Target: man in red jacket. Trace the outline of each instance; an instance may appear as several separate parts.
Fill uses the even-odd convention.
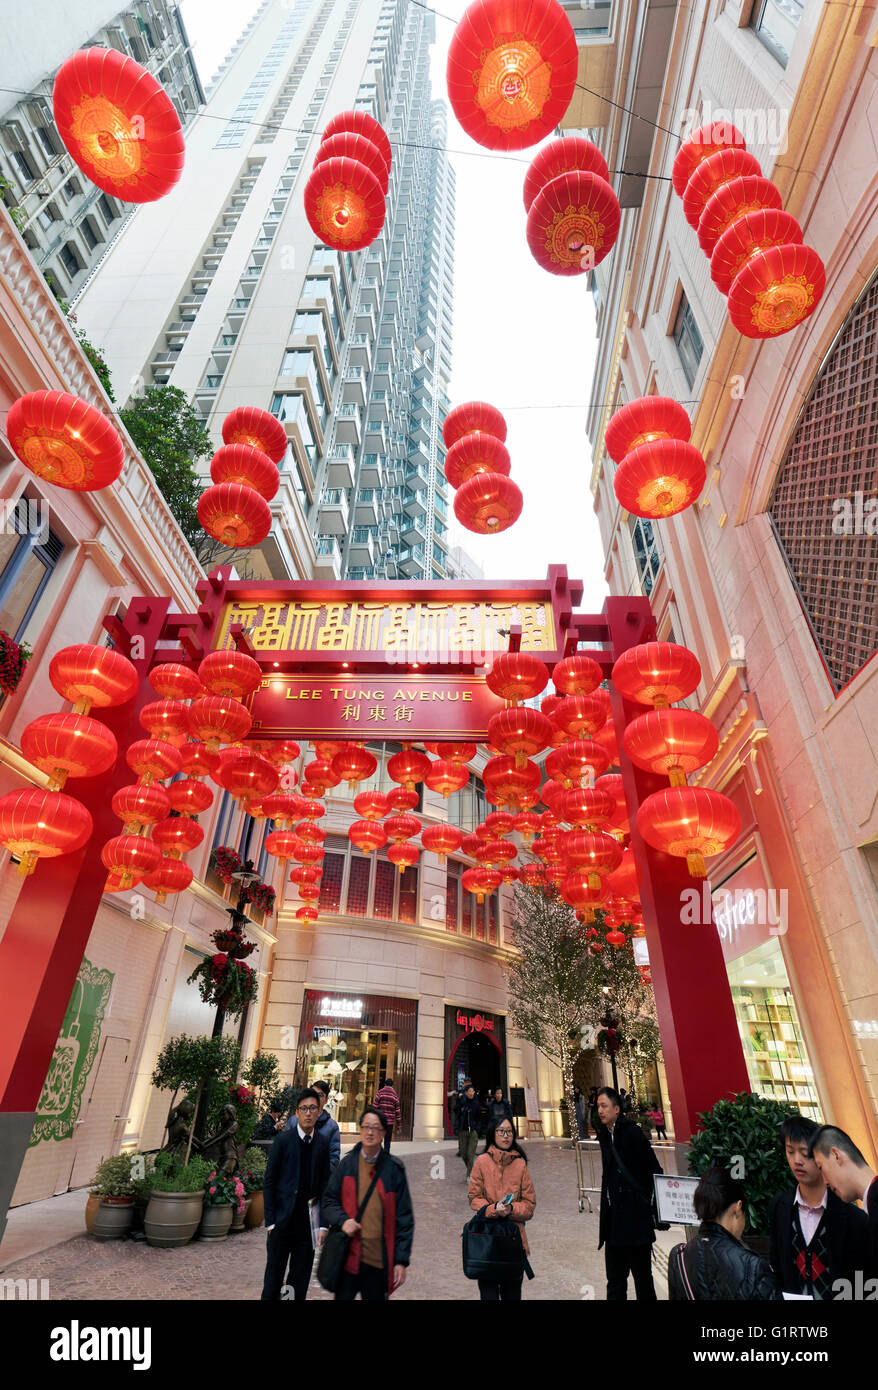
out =
[[[375,1096],[373,1102],[374,1106],[383,1116],[387,1124],[384,1136],[384,1148],[388,1153],[391,1148],[391,1141],[394,1128],[398,1130],[401,1126],[401,1110],[399,1097],[394,1088],[392,1079],[388,1077]]]

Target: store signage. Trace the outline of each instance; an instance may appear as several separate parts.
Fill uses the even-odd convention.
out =
[[[486,738],[489,718],[504,706],[489,690],[483,676],[392,673],[391,678],[342,673],[338,675],[280,675],[265,679],[250,704],[254,732],[262,736],[300,736],[304,738],[335,736],[367,738],[477,740]]]
[[[493,1020],[479,1013],[470,1016],[458,1008],[456,1015],[456,1021],[458,1025],[462,1026],[467,1033],[474,1032],[493,1032],[495,1026]]]
[[[725,959],[729,962],[751,951],[775,937],[784,935],[788,927],[788,894],[786,889],[776,890],[769,887],[758,857],[754,857],[710,894],[712,911]]]
[[[319,1013],[323,1016],[357,1019],[361,1018],[363,1010],[363,1003],[361,999],[335,998],[324,996],[321,1001]]]
[[[699,1177],[669,1176],[655,1174],[653,1177],[658,1217],[660,1221],[676,1224],[695,1226],[700,1224],[693,1203],[694,1193],[700,1181]]]

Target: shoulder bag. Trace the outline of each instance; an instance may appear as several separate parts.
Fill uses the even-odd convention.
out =
[[[635,1180],[619,1154],[616,1144],[609,1140],[614,1159],[623,1177],[636,1194],[649,1208],[654,1228],[662,1231],[670,1229],[670,1223],[659,1221],[655,1201],[654,1189],[648,1198],[640,1186]]]
[[[317,1278],[322,1287],[332,1293],[336,1293],[340,1285],[349,1248],[351,1237],[343,1230],[341,1225],[335,1224],[327,1231],[321,1248],[317,1271]],[[366,1193],[358,1208],[355,1219],[359,1223],[376,1184],[378,1176],[376,1160],[376,1167]]]
[[[488,1219],[485,1214],[489,1208],[487,1204],[463,1227],[462,1238],[463,1272],[467,1278],[497,1283],[519,1279],[524,1272],[530,1280],[534,1275],[526,1256],[518,1223],[508,1218]]]

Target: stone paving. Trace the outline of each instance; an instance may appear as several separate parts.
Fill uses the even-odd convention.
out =
[[[131,1240],[103,1243],[81,1236],[4,1267],[3,1279],[47,1279],[50,1299],[166,1300],[259,1299],[265,1256],[265,1230],[260,1228],[212,1245],[195,1243],[175,1251],[162,1251]],[[529,1300],[603,1299],[605,1295],[603,1252],[597,1253],[598,1213],[578,1212],[574,1153],[560,1141],[528,1144],[528,1156],[537,1196],[536,1212],[527,1229],[535,1280],[525,1283],[524,1297]],[[409,1152],[404,1155],[415,1210],[416,1226],[412,1261],[405,1287],[395,1297],[404,1300],[476,1300],[478,1287],[462,1275],[460,1232],[470,1214],[462,1165],[453,1147],[444,1145],[431,1152]],[[310,1298],[330,1298],[313,1279]],[[663,1246],[680,1239],[680,1228],[660,1238]],[[667,1296],[658,1278],[659,1297]]]

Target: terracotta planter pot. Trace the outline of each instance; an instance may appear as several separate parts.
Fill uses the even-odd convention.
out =
[[[174,1193],[156,1192],[151,1194],[144,1223],[148,1244],[158,1248],[178,1248],[189,1243],[198,1229],[203,1211],[203,1192]]]
[[[101,1200],[100,1196],[94,1193],[90,1193],[86,1203],[85,1214],[85,1224],[87,1233],[92,1235],[94,1220]]]
[[[201,1242],[223,1240],[228,1236],[234,1214],[234,1206],[230,1204],[203,1207],[201,1223],[198,1229],[197,1239]]]
[[[94,1238],[98,1240],[120,1239],[128,1235],[132,1222],[134,1201],[133,1196],[101,1197],[93,1222],[92,1233]]]
[[[261,1189],[252,1194],[248,1201],[244,1221],[245,1229],[251,1229],[261,1226],[264,1221],[264,1197]]]

